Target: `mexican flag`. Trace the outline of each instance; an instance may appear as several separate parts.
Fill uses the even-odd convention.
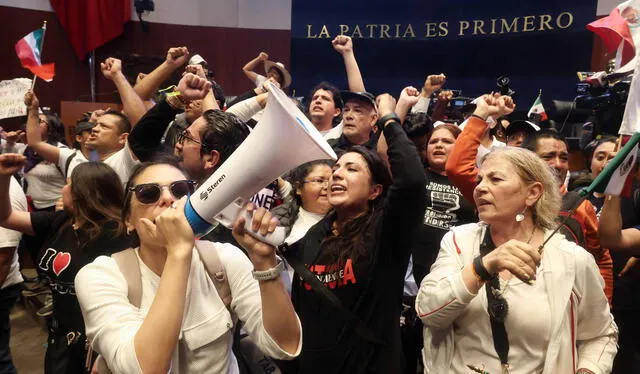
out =
[[[640,133],[635,133],[595,179],[589,186],[581,191],[582,196],[590,195],[593,192],[597,192],[612,195],[628,197],[631,191],[631,183],[633,179],[633,171],[635,166],[638,154],[638,144],[640,140]]]
[[[23,67],[29,70],[38,77],[48,82],[52,81],[55,74],[55,68],[53,63],[43,65],[41,62],[41,51],[45,28],[41,28],[30,33],[21,39],[15,44],[15,48],[17,55],[20,60]]]
[[[529,111],[527,115],[530,118],[538,122],[540,122],[544,121],[548,119],[548,117],[542,104],[541,97],[539,94]]]

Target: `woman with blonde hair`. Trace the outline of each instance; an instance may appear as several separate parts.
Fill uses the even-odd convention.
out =
[[[560,197],[552,170],[532,152],[517,148],[495,150],[487,156],[479,171],[474,197],[481,222],[457,227],[443,237],[439,255],[429,274],[423,279],[416,302],[416,309],[425,326],[423,355],[426,373],[443,372],[468,373],[470,368],[493,373],[609,373],[617,350],[617,330],[603,290],[603,281],[593,258],[585,250],[558,234],[551,235],[560,206]]]

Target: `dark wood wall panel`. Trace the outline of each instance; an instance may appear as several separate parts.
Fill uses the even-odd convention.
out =
[[[253,86],[244,75],[241,69],[244,64],[262,51],[268,52],[272,58],[289,66],[290,54],[290,30],[267,30],[156,24],[150,24],[149,32],[144,32],[138,22],[130,22],[126,25],[124,34],[96,50],[96,92],[101,93],[115,90],[114,85],[102,77],[99,71],[99,62],[110,56],[116,56],[126,60],[125,74],[133,76],[136,70],[145,68],[155,61],[162,61],[166,55],[168,48],[176,46],[187,46],[192,54],[199,53],[208,61],[210,68],[215,71],[216,79],[224,88],[228,95],[238,95]],[[14,51],[14,44],[23,36],[41,26],[44,20],[48,20],[48,26],[43,53],[43,62],[56,62],[56,76],[53,82],[49,83],[38,81],[36,88],[42,106],[48,106],[59,112],[60,101],[90,101],[89,70],[87,60],[80,61],[75,55],[63,29],[54,13],[9,7],[0,6],[0,49],[3,53],[0,62],[1,80],[22,77],[29,77],[31,73],[22,68]],[[117,97],[113,94],[97,97],[97,101],[112,101]],[[0,121],[0,125],[10,128],[15,126],[16,120],[8,121]]]

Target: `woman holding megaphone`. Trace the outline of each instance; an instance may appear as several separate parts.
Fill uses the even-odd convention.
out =
[[[360,146],[349,149],[334,164],[328,184],[328,200],[332,209],[326,217],[310,229],[305,236],[287,249],[285,256],[296,271],[292,288],[292,299],[302,322],[303,348],[300,358],[300,373],[401,373],[403,365],[399,325],[403,284],[411,247],[411,237],[421,222],[424,211],[424,199],[425,174],[416,149],[403,130],[395,113],[395,100],[387,93],[377,99],[379,119],[378,124],[388,144],[388,157],[391,171],[376,152]]]
[[[123,216],[126,229],[139,237],[139,246],[131,251],[138,280],[122,264],[122,257],[101,257],[81,270],[76,278],[76,289],[85,320],[87,334],[93,346],[103,357],[110,370],[115,373],[153,372],[192,373],[218,373],[237,372],[237,362],[232,353],[233,325],[238,318],[244,322],[243,326],[262,351],[275,358],[290,359],[298,355],[301,347],[300,324],[281,279],[274,247],[256,240],[244,231],[244,217],[236,221],[233,232],[236,239],[247,251],[249,258],[239,249],[229,244],[196,241],[184,214],[186,195],[194,192],[194,185],[177,165],[167,162],[142,163],[133,173],[127,184]],[[251,206],[246,209],[253,217],[251,229],[264,235],[273,232],[278,222],[264,209],[254,210]],[[222,266],[221,271],[213,271],[209,255],[213,250]],[[230,303],[216,282],[226,282],[231,298]]]

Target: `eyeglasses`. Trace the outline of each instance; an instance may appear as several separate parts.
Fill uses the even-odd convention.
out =
[[[202,142],[197,140],[192,137],[186,129],[184,130],[178,134],[177,141],[179,143],[183,143],[185,139],[197,144],[201,146],[202,149],[206,152],[207,152],[207,148]]]
[[[328,179],[320,178],[314,178],[307,180],[303,180],[303,183],[312,183],[319,186],[328,186],[329,182],[329,180]]]
[[[196,185],[195,181],[189,180],[180,180],[174,182],[167,186],[162,186],[157,183],[147,183],[134,186],[128,188],[129,191],[133,191],[138,201],[139,201],[143,204],[151,204],[158,201],[164,188],[168,188],[171,194],[174,198],[179,199],[189,194],[193,194]]]

